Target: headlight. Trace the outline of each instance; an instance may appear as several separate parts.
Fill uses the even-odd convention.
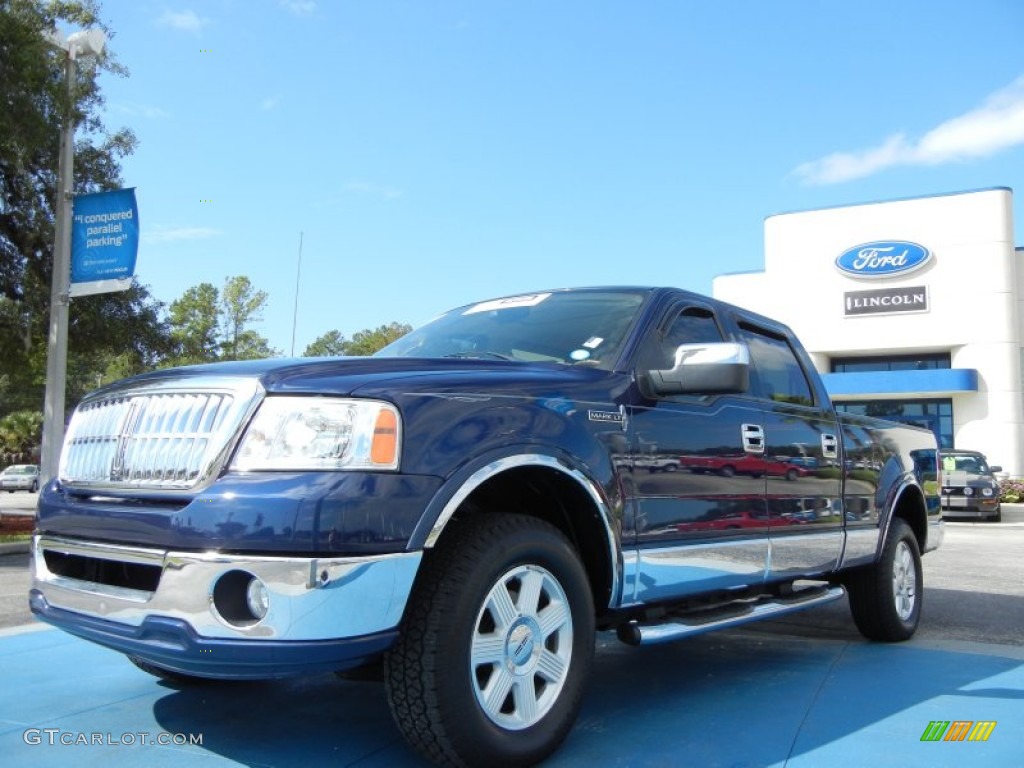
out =
[[[992,497],[994,494],[994,489],[990,488],[985,488],[981,489],[982,495],[986,497]]]
[[[401,419],[394,405],[378,401],[315,397],[269,396],[263,401],[243,437],[233,460],[232,468],[240,470],[291,469],[313,470],[324,469],[398,469],[401,432]]]
[[[968,486],[963,489],[963,492],[964,496],[972,496],[974,492],[973,488]]]

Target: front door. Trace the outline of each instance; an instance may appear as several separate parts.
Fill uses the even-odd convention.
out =
[[[628,490],[636,513],[636,551],[627,566],[625,602],[650,603],[692,594],[743,586],[762,581],[767,567],[769,520],[765,497],[764,443],[760,403],[745,395],[679,396],[659,399],[644,393],[643,370],[670,368],[679,344],[723,341],[723,335],[714,313],[706,306],[689,304],[673,306],[641,348],[637,360],[639,399],[629,412],[631,455]]]

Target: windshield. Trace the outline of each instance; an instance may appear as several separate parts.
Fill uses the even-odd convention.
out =
[[[964,472],[972,474],[989,474],[989,469],[983,456],[979,455],[960,455],[942,454],[943,472]]]
[[[17,465],[7,468],[4,472],[4,474],[11,475],[30,475],[36,473],[36,468],[31,465]]]
[[[452,310],[382,349],[375,355],[386,357],[462,357],[587,365],[607,369],[612,368],[649,292],[642,290],[605,291],[599,290],[545,292],[490,300]]]

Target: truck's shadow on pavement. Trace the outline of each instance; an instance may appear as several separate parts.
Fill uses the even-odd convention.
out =
[[[825,630],[825,640],[756,629],[706,635],[678,643],[637,649],[624,646],[610,637],[600,637],[594,673],[577,725],[549,765],[707,766],[816,765],[838,753],[854,764],[883,764],[921,748],[920,737],[930,720],[995,719],[992,715],[971,714],[986,702],[1024,714],[1024,665],[1010,658],[920,649],[910,644],[888,645],[860,641],[853,628],[847,640]],[[154,703],[154,717],[166,732],[203,733],[203,750],[252,766],[347,765],[372,766],[418,765],[422,763],[405,745],[392,720],[381,684],[348,681],[328,675],[271,683],[201,685],[187,689],[171,689]]]

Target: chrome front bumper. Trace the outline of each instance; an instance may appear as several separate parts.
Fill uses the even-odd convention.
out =
[[[178,552],[95,543],[37,535],[33,541],[33,593],[44,597],[46,605],[59,611],[137,628],[153,616],[185,622],[198,636],[209,638],[280,641],[314,641],[361,637],[391,630],[399,624],[423,553],[417,552],[365,557],[318,558],[227,555],[215,552]],[[262,620],[243,623],[226,619],[214,603],[214,590],[221,578],[234,571],[250,574],[263,582],[269,595],[269,610]],[[109,570],[126,570],[137,566],[157,576],[154,589],[108,584],[57,574],[47,565],[48,556],[56,562],[71,559]]]

